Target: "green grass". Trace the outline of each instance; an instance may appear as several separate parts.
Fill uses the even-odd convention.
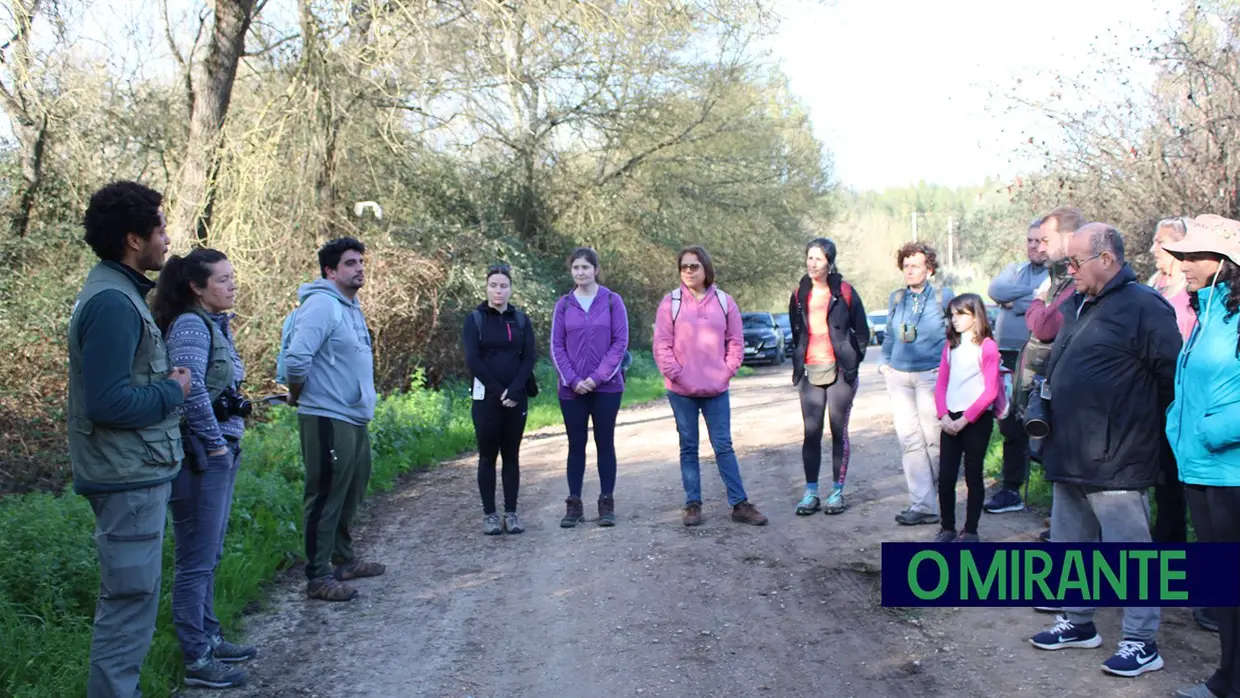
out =
[[[0,546],[11,562],[0,567],[0,695],[18,698],[83,696],[99,573],[92,537],[94,518],[87,500],[68,491],[62,497],[44,493],[11,496],[0,500]],[[302,560],[301,516],[302,472],[295,411],[282,407],[271,410],[248,432],[243,444],[243,467],[238,477],[225,551],[216,579],[216,611],[227,632],[235,630],[245,608],[263,597],[264,588],[280,571]],[[428,390],[421,375],[415,375],[410,391],[381,398],[371,430],[374,459],[369,494],[390,490],[401,474],[458,456],[475,448],[469,394],[463,383]],[[184,673],[171,619],[170,602],[173,562],[173,542],[170,525],[165,538],[161,604],[156,634],[140,680],[144,696],[170,696]],[[623,404],[627,406],[660,399],[666,393],[650,353],[635,353]],[[530,404],[527,430],[532,430],[562,422],[555,391],[555,374],[547,362],[538,365],[540,393]]]

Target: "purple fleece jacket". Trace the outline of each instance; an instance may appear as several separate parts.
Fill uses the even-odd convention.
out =
[[[555,308],[552,321],[551,353],[554,366],[559,376],[557,395],[564,400],[579,397],[572,388],[581,381],[591,377],[596,384],[595,392],[611,393],[624,392],[624,380],[619,370],[629,343],[627,310],[620,296],[601,285],[587,312],[572,292],[560,298]]]

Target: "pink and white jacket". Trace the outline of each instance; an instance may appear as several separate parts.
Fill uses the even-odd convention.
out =
[[[744,355],[743,325],[739,309],[731,296],[723,294],[728,307],[726,315],[716,295],[721,292],[713,284],[699,301],[685,285],[680,287],[681,303],[676,320],[672,320],[672,297],[670,293],[664,297],[657,309],[653,345],[654,358],[669,391],[687,397],[714,397],[728,390],[731,378],[740,370]]]

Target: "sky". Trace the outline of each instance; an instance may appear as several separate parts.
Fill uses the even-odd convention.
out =
[[[1181,3],[1165,0],[1041,0],[1034,2],[979,0],[842,0],[829,1],[779,0],[778,12],[786,19],[768,47],[790,80],[791,89],[809,109],[815,134],[834,158],[834,181],[857,190],[915,185],[919,180],[950,186],[977,185],[988,176],[1013,177],[1021,167],[1015,148],[1029,128],[1045,129],[1045,123],[1029,110],[1003,114],[1004,101],[988,97],[991,90],[1010,91],[1021,77],[1023,94],[1043,96],[1056,75],[1095,71],[1107,55],[1130,56],[1127,49],[1174,26]],[[1133,62],[1131,76],[1148,80],[1149,66]]]
[[[1028,109],[1006,112],[1007,102],[989,95],[1011,91],[1019,77],[1023,96],[1045,96],[1056,75],[1096,71],[1107,55],[1130,56],[1128,48],[1172,27],[1182,2],[1178,0],[775,0],[782,28],[763,45],[789,78],[791,89],[808,108],[815,134],[832,156],[834,182],[856,189],[899,187],[923,181],[949,186],[977,186],[988,176],[1006,179],[1037,164],[1020,160],[1018,146],[1032,130],[1049,134],[1047,121]],[[136,31],[146,67],[173,70],[162,36],[153,35],[158,23],[158,0],[123,0],[111,3],[95,3],[79,17],[79,47],[108,56],[113,74],[124,74],[140,63],[132,48],[117,38]],[[188,45],[200,0],[167,0],[182,43]],[[295,0],[270,0],[264,15],[288,15],[296,10]],[[1148,80],[1150,68],[1124,57],[1134,80]],[[0,137],[11,136],[7,118],[0,118]],[[140,15],[149,19],[141,29],[134,29]]]

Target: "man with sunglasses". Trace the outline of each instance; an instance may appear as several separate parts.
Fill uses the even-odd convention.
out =
[[[1045,368],[1050,429],[1044,444],[1046,478],[1053,484],[1051,539],[1057,542],[1147,543],[1151,541],[1146,491],[1158,482],[1163,468],[1166,410],[1173,398],[1176,363],[1182,342],[1172,307],[1159,293],[1140,283],[1125,259],[1123,238],[1113,226],[1090,222],[1072,235],[1067,244],[1067,264],[1077,291],[1062,307],[1062,323]],[[1132,678],[1163,667],[1155,641],[1161,614],[1157,607],[1125,607],[1121,638],[1115,653],[1101,665],[1104,672]],[[1066,606],[1054,625],[1029,640],[1039,649],[1096,648],[1103,643],[1094,623],[1094,608]]]

